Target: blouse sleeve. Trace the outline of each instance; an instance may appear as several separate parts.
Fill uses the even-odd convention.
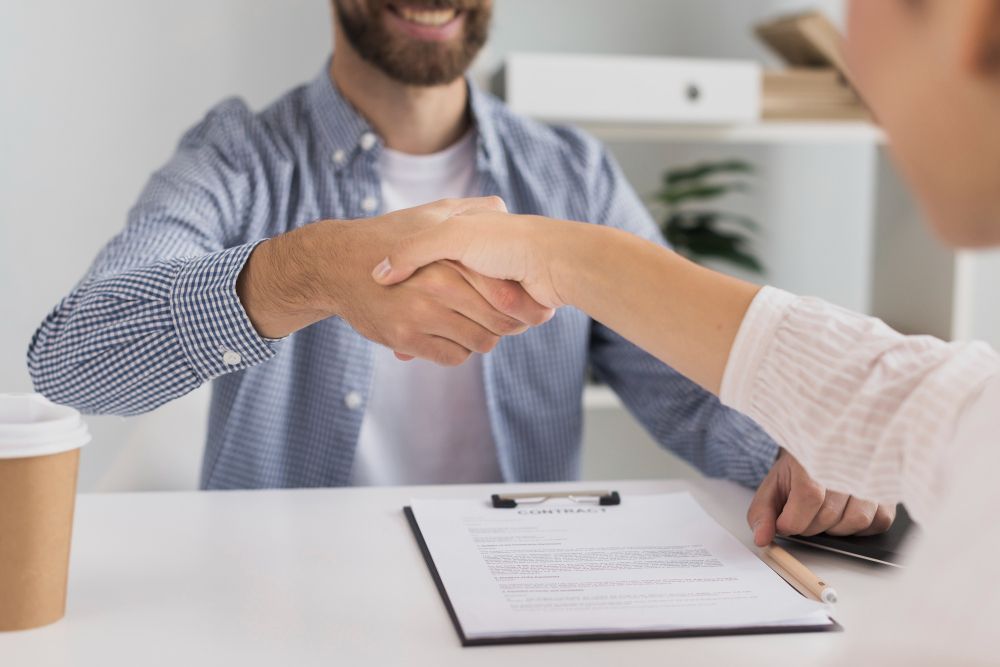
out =
[[[755,419],[780,445],[790,451],[818,481],[831,488],[884,503],[905,502],[917,521],[923,519],[939,498],[943,465],[955,432],[965,412],[991,378],[1000,377],[1000,356],[985,343],[949,343],[927,336],[903,336],[877,319],[863,316],[813,298],[801,298],[773,288],[763,288],[750,306],[731,350],[721,389],[721,401]]]

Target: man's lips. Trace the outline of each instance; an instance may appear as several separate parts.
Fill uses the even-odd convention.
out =
[[[385,19],[390,26],[416,39],[432,41],[445,41],[453,38],[460,32],[464,19],[464,12],[455,8],[439,9],[432,9],[403,5],[389,4]]]

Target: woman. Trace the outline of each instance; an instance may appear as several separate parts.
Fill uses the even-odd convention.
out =
[[[1000,501],[1000,357],[985,344],[947,343],[925,337],[903,337],[880,322],[818,301],[759,287],[710,272],[643,240],[597,225],[480,212],[458,216],[402,244],[373,273],[386,286],[404,279],[420,266],[442,259],[456,260],[483,274],[521,282],[538,302],[553,307],[573,305],[626,336],[754,418],[819,480],[831,488],[888,503],[905,502],[929,534],[883,609],[873,610],[869,632],[849,635],[851,649],[868,664],[997,664],[1000,641],[992,639],[1000,622],[1000,598],[989,576],[1000,535],[996,527]],[[1000,2],[994,0],[854,0],[850,3],[847,52],[857,84],[890,135],[893,153],[916,190],[942,239],[953,246],[978,247],[1000,244]]]

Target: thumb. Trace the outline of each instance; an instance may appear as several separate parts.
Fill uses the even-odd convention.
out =
[[[753,532],[755,544],[760,547],[766,546],[771,543],[776,533],[776,524],[779,508],[783,503],[778,485],[769,474],[762,483],[755,494],[748,510],[747,520]]]
[[[387,286],[402,282],[423,266],[442,260],[453,260],[460,261],[467,244],[463,229],[456,221],[446,221],[430,229],[407,238],[399,242],[389,255],[372,271],[372,276],[377,283]]]

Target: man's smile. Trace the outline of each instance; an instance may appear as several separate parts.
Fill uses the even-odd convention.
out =
[[[454,8],[430,8],[411,6],[399,4],[389,4],[386,21],[394,28],[403,32],[413,38],[432,41],[443,41],[450,40],[458,34],[462,26],[464,15],[464,11]]]

